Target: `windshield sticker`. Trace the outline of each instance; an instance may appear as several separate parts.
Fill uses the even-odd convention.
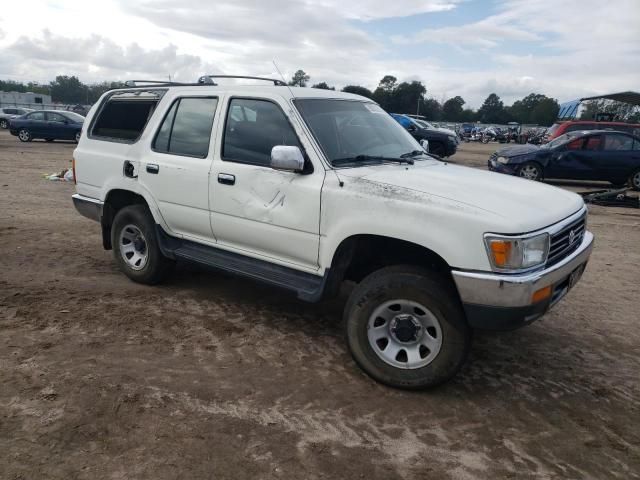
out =
[[[375,113],[386,113],[379,105],[372,103],[364,103],[365,106],[370,112]]]

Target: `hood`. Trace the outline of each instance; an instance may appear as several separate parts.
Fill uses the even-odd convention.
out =
[[[502,148],[496,151],[497,156],[512,157],[534,153],[540,150],[540,147],[530,144],[524,144],[520,145],[507,146]]]
[[[435,130],[445,134],[449,136],[452,136],[457,137],[457,133],[452,130],[446,128],[442,128],[438,127],[440,128],[435,128]]]
[[[414,166],[400,165],[380,165],[338,170],[341,177],[358,179],[404,188],[471,206],[501,218],[500,223],[502,230],[496,233],[523,233],[546,227],[567,217],[579,210],[584,204],[582,198],[574,193],[542,183],[472,168],[453,165],[441,161],[416,161]]]

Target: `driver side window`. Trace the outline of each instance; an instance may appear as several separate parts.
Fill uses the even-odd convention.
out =
[[[267,100],[235,98],[231,100],[228,108],[223,141],[222,160],[262,166],[271,166],[271,151],[274,146],[279,145],[297,146],[302,149],[296,134],[280,107],[274,103]]]

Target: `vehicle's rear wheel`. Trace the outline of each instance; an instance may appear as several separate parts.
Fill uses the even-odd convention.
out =
[[[633,190],[640,191],[640,170],[638,170],[632,174],[629,178],[628,183],[629,185]]]
[[[389,386],[408,389],[418,389],[436,386],[450,379],[459,371],[467,356],[471,341],[471,333],[455,291],[447,287],[442,278],[428,271],[409,266],[385,267],[367,277],[353,290],[344,311],[348,346],[357,364],[374,379]]]
[[[8,120],[4,119],[0,119],[0,128],[5,129],[7,129],[9,125]]]
[[[538,181],[542,179],[542,169],[541,165],[535,162],[526,162],[518,168],[518,175],[523,178],[531,180]]]
[[[159,283],[167,276],[174,264],[173,261],[163,256],[159,248],[154,221],[147,207],[143,205],[132,205],[122,209],[116,214],[111,231],[114,257],[120,268],[131,280],[150,285]]]
[[[29,142],[32,140],[32,136],[30,132],[26,129],[25,130],[24,128],[19,130],[18,135],[19,140],[23,142]]]

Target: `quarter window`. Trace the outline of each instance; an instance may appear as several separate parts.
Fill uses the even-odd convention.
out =
[[[204,158],[208,153],[212,127],[215,112],[217,105],[217,98],[189,98],[185,97],[175,101],[165,117],[154,141],[153,148],[156,152]]]
[[[100,111],[91,131],[91,136],[128,143],[132,143],[138,139],[142,133],[157,103],[157,99],[140,99],[129,98],[125,99],[117,99],[109,100]]]
[[[271,152],[272,148],[277,145],[301,146],[295,133],[281,109],[275,104],[267,100],[245,99],[232,99],[228,110],[225,128],[222,156],[223,160],[266,166],[270,166]]]

